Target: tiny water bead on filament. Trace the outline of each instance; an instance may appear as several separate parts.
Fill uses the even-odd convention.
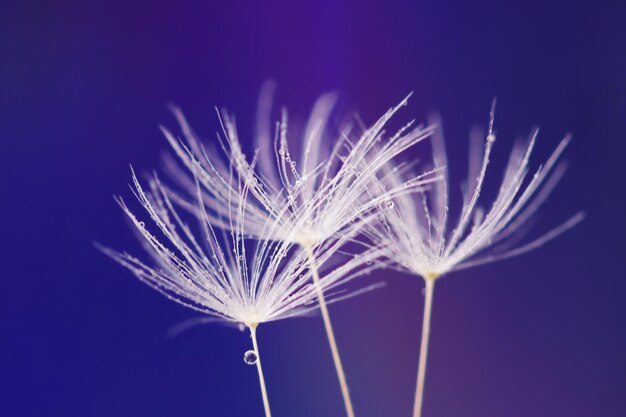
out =
[[[244,362],[248,365],[254,365],[257,363],[258,357],[257,352],[253,350],[249,350],[244,353],[244,358],[243,356]]]
[[[254,140],[257,147],[251,159],[246,157],[233,118],[224,111],[220,116],[223,134],[220,140],[223,156],[201,142],[178,109],[172,109],[180,125],[183,138],[179,141],[167,128],[163,131],[179,162],[170,157],[166,161],[168,171],[185,192],[172,194],[176,203],[192,212],[208,217],[212,224],[227,230],[231,228],[229,213],[241,207],[226,196],[243,181],[249,189],[249,197],[243,209],[247,234],[258,239],[263,232],[264,238],[297,244],[306,255],[340,387],[348,417],[354,417],[354,411],[323,289],[318,278],[317,266],[324,264],[315,260],[312,254],[331,241],[340,246],[358,235],[364,226],[376,217],[381,206],[389,205],[395,196],[414,191],[435,180],[435,175],[417,175],[389,188],[378,187],[379,175],[394,158],[412,146],[429,137],[433,130],[409,122],[391,135],[385,131],[390,120],[407,102],[408,97],[389,110],[369,128],[356,132],[355,121],[346,122],[334,132],[331,123],[336,97],[331,94],[324,95],[315,104],[301,136],[290,142],[287,113],[284,109],[273,133],[271,124],[272,86],[267,86],[260,96],[257,119],[257,129]],[[196,184],[194,177],[200,185],[204,211],[200,212],[195,204]],[[265,232],[265,225],[269,220],[277,224],[270,235]],[[293,142],[302,144],[299,157],[293,154]]]
[[[519,255],[539,247],[574,226],[584,217],[582,213],[578,213],[559,226],[530,242],[515,246],[525,231],[524,227],[548,197],[564,173],[564,165],[556,163],[569,141],[569,136],[562,140],[545,163],[529,176],[530,157],[538,132],[533,130],[527,143],[518,143],[513,148],[496,197],[488,209],[481,208],[478,204],[496,136],[493,129],[494,111],[492,107],[487,135],[482,138],[475,135],[471,138],[469,169],[467,181],[464,186],[463,203],[457,223],[450,228],[449,197],[449,182],[445,146],[441,127],[435,130],[431,142],[435,169],[443,176],[443,181],[436,182],[427,190],[410,195],[406,194],[396,197],[394,207],[384,211],[376,223],[367,228],[366,233],[374,244],[386,247],[385,256],[403,271],[422,277],[425,283],[425,299],[417,380],[413,416],[420,417],[423,403],[431,315],[436,281],[450,272]],[[389,168],[385,180],[391,186],[402,183],[406,173],[401,170]]]
[[[248,329],[253,343],[253,348],[244,354],[244,362],[257,368],[266,417],[271,415],[257,338],[258,326],[263,323],[301,315],[316,309],[317,294],[310,284],[309,257],[301,251],[295,250],[292,241],[275,241],[263,238],[272,234],[278,223],[269,219],[260,241],[247,239],[244,217],[247,186],[243,183],[229,198],[237,201],[231,218],[232,228],[226,232],[215,230],[206,216],[201,217],[197,233],[186,223],[184,213],[179,213],[175,208],[170,194],[155,175],[149,180],[149,189],[145,191],[133,172],[133,191],[150,221],[145,223],[132,212],[120,197],[117,201],[130,221],[149,256],[149,264],[128,254],[101,247],[102,251],[133,272],[136,277],[168,298],[189,308]],[[355,258],[321,277],[318,283],[324,291],[332,289],[354,278],[361,261]],[[339,249],[338,245],[328,245],[315,254],[317,262],[326,262]],[[198,200],[199,211],[203,212],[203,204]],[[374,257],[379,255],[372,250],[369,256]]]

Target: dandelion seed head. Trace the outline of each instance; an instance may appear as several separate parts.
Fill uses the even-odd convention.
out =
[[[402,195],[395,198],[396,205],[382,214],[375,223],[366,229],[366,233],[374,243],[386,247],[386,255],[400,268],[421,276],[426,279],[435,279],[452,271],[499,260],[524,253],[538,247],[577,224],[584,217],[582,213],[577,214],[556,228],[529,243],[515,245],[529,221],[547,198],[562,176],[565,168],[557,162],[569,141],[569,136],[560,142],[546,162],[531,174],[530,158],[537,136],[537,131],[533,131],[527,142],[516,144],[512,150],[496,198],[487,206],[481,206],[483,186],[496,136],[493,131],[494,113],[492,108],[487,135],[479,141],[473,133],[471,142],[468,181],[463,193],[463,204],[456,223],[451,223],[449,205],[449,183],[447,169],[447,159],[440,120],[433,122],[438,126],[431,140],[434,164],[442,179],[428,188],[415,193]],[[391,186],[405,182],[405,171],[389,168],[386,172],[385,181]]]
[[[305,314],[317,308],[317,294],[311,285],[310,268],[307,255],[293,244],[294,240],[278,241],[269,239],[282,224],[280,219],[268,218],[258,239],[249,240],[245,220],[248,188],[244,187],[228,198],[235,203],[231,206],[230,228],[226,230],[214,228],[206,212],[200,188],[197,183],[197,210],[201,215],[197,219],[179,212],[173,201],[171,192],[160,181],[156,175],[149,181],[149,188],[145,189],[133,172],[133,192],[143,209],[143,215],[136,215],[120,197],[116,200],[130,221],[148,255],[149,260],[141,260],[131,255],[100,246],[102,251],[127,268],[142,281],[168,298],[196,311],[230,322],[238,326],[255,327],[261,323]],[[351,260],[320,278],[321,291],[329,291],[358,276],[361,258]],[[318,247],[314,255],[318,264],[323,264],[339,250],[341,243],[330,242]],[[370,249],[364,259],[375,259],[380,253]],[[199,225],[195,228],[191,227],[186,221],[190,219]]]
[[[291,137],[286,109],[271,130],[272,87],[266,86],[259,99],[254,157],[249,159],[244,154],[233,117],[225,112],[218,113],[222,129],[220,137],[220,152],[205,145],[191,129],[179,110],[174,112],[181,128],[182,136],[180,140],[165,129],[164,133],[179,161],[170,158],[165,162],[169,173],[185,192],[175,192],[172,198],[178,205],[197,213],[197,207],[193,202],[195,195],[195,184],[192,178],[197,178],[208,218],[216,227],[228,229],[232,226],[227,219],[238,202],[227,197],[242,188],[247,188],[247,199],[245,208],[246,230],[249,235],[257,238],[264,234],[268,218],[278,222],[267,238],[303,245],[316,246],[329,239],[354,235],[375,216],[380,205],[392,203],[394,196],[405,192],[407,188],[417,188],[427,181],[415,180],[387,189],[376,195],[372,194],[379,173],[391,160],[408,148],[430,136],[433,130],[408,123],[392,136],[384,132],[388,122],[406,103],[407,99],[388,111],[370,127],[358,132],[353,123],[344,122],[336,129],[331,122],[336,100],[335,94],[323,95],[314,105],[301,137]],[[293,143],[302,143],[298,156],[292,147]]]

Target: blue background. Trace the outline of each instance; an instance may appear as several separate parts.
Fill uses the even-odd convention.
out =
[[[197,315],[162,298],[94,249],[92,240],[137,252],[139,247],[111,196],[120,193],[128,198],[129,162],[141,171],[157,168],[166,145],[156,126],[175,124],[164,105],[171,100],[184,108],[194,127],[206,138],[219,129],[212,106],[225,106],[236,114],[244,134],[251,131],[257,94],[264,79],[278,81],[278,103],[288,105],[292,114],[306,114],[318,94],[339,90],[345,103],[369,122],[412,90],[416,93],[398,118],[424,120],[428,109],[442,112],[453,166],[463,173],[468,129],[475,123],[485,123],[492,96],[499,97],[494,177],[514,138],[536,124],[543,128],[534,161],[541,161],[567,131],[576,137],[565,155],[571,168],[542,213],[536,230],[546,230],[582,208],[589,215],[583,224],[540,250],[515,259],[453,274],[441,281],[436,292],[424,415],[473,417],[582,416],[626,416],[625,200],[626,102],[626,8],[619,1],[459,1],[453,2],[321,1],[276,2],[210,1],[2,1],[0,8],[0,323],[0,416],[262,416],[256,371],[241,361],[251,342],[246,334],[221,325],[200,326],[171,340],[164,335],[170,326]],[[396,273],[379,273],[390,283],[385,289],[331,307],[358,417],[411,415],[422,304],[420,280]],[[343,416],[343,409],[320,318],[285,321],[260,328],[259,335],[274,416]]]

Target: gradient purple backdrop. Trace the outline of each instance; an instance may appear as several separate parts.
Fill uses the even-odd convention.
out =
[[[256,371],[242,363],[242,353],[251,346],[247,334],[219,325],[198,327],[172,340],[164,335],[169,326],[196,315],[156,294],[94,249],[92,240],[131,250],[139,247],[111,196],[118,193],[128,197],[129,162],[141,171],[157,168],[166,145],[156,126],[176,126],[164,106],[170,100],[182,106],[198,131],[208,138],[219,128],[212,106],[225,106],[236,114],[243,132],[251,132],[257,95],[262,82],[271,77],[278,82],[277,103],[288,105],[292,114],[306,114],[318,94],[334,90],[369,123],[412,90],[416,93],[398,120],[424,119],[428,109],[441,111],[454,167],[463,174],[468,130],[475,123],[484,123],[492,97],[498,96],[496,158],[502,159],[516,137],[537,124],[543,128],[534,161],[544,158],[567,131],[576,136],[565,156],[572,166],[542,213],[536,229],[546,230],[580,209],[589,214],[584,223],[541,250],[507,261],[450,275],[437,286],[424,416],[479,417],[626,416],[625,200],[626,70],[626,8],[615,1],[522,1],[388,2],[378,1],[230,2],[4,1],[0,4],[0,177],[2,254],[0,258],[0,416],[262,416]],[[390,283],[385,289],[331,307],[358,417],[411,415],[422,304],[420,280],[396,273],[379,273]],[[320,318],[286,321],[262,327],[259,336],[275,416],[344,416],[340,396]]]

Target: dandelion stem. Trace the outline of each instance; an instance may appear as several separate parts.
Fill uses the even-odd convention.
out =
[[[340,385],[346,411],[348,417],[354,417],[354,412],[347,385],[346,378],[340,356],[327,307],[322,288],[321,288],[319,276],[312,248],[308,245],[302,245],[307,254],[312,272],[314,285],[316,290],[319,304],[333,359]]]
[[[425,301],[423,319],[420,351],[415,399],[413,417],[421,417],[424,392],[424,387],[427,359],[429,339],[432,305],[434,290],[435,278],[429,277],[425,279]]]
[[[257,356],[256,365],[259,377],[259,379],[262,395],[265,413],[265,417],[271,417],[271,413],[269,403],[266,386],[261,363],[261,359],[259,351],[257,342],[256,333],[257,324],[251,324],[249,327],[253,345],[254,350]]]

